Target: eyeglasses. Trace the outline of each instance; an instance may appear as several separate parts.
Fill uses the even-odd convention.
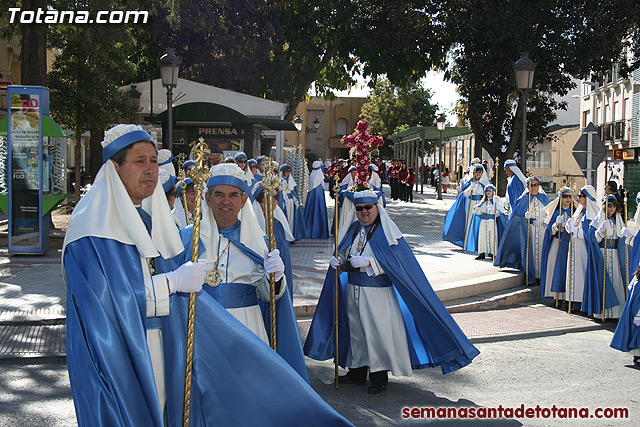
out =
[[[565,198],[571,198],[571,195],[569,194],[563,194],[562,196],[563,200]]]
[[[374,205],[372,204],[368,204],[361,206],[357,206],[356,205],[355,210],[359,212],[363,211],[363,209],[368,211],[372,209]]]
[[[530,184],[531,187],[539,187],[539,184],[535,183],[537,184]]]

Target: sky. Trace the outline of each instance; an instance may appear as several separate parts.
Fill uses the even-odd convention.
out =
[[[443,72],[430,71],[422,81],[424,87],[430,89],[432,93],[432,102],[438,106],[440,111],[444,111],[447,118],[447,126],[455,126],[457,123],[457,117],[453,112],[453,108],[460,97],[456,90],[456,85],[450,82],[444,81]],[[580,92],[579,87],[579,81],[576,81],[577,87],[566,96],[559,99],[567,101],[569,107],[567,111],[556,111],[558,118],[548,125],[559,124],[563,125],[576,124],[580,123],[580,103],[578,97]],[[336,96],[341,97],[365,97],[369,95],[370,89],[366,84],[364,79],[360,76],[358,79],[358,85],[350,90],[337,92]]]
[[[440,111],[445,112],[447,119],[447,126],[455,126],[457,122],[457,117],[453,112],[453,108],[459,97],[454,84],[449,82],[445,82],[443,78],[443,73],[439,72],[431,71],[421,80],[424,87],[430,89],[432,93],[432,102],[438,106]],[[350,90],[337,92],[335,96],[342,97],[365,97],[369,95],[371,89],[366,85],[366,81],[360,76],[356,87]]]

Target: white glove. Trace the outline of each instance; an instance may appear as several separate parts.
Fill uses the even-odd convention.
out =
[[[604,235],[605,233],[606,232],[610,230],[611,228],[610,222],[607,220],[606,220],[598,227],[597,231],[599,234]]]
[[[567,232],[571,233],[575,233],[578,229],[575,225],[575,220],[574,218],[570,218],[565,225],[565,228]]]
[[[631,239],[634,235],[628,228],[624,227],[621,230],[621,235],[620,233],[619,237],[626,237],[629,239]]]
[[[530,211],[526,211],[524,217],[527,219],[535,218],[535,213]]]
[[[540,217],[540,218],[534,220],[534,221],[533,225],[537,226],[541,226],[544,222],[544,218]]]
[[[294,199],[294,204],[295,208],[299,208],[300,206],[300,204],[298,200],[296,199]]]
[[[565,223],[566,217],[563,215],[559,215],[556,219],[556,224],[559,226]]]
[[[640,316],[636,316],[633,321],[634,325],[640,327]]]
[[[342,261],[341,257],[335,258],[337,257],[332,256],[330,262],[331,267],[335,269],[342,263]]]
[[[266,274],[275,273],[274,279],[277,281],[281,280],[284,274],[285,267],[281,257],[278,249],[275,249],[269,253],[267,249],[264,252],[264,266]]]
[[[361,256],[353,256],[350,260],[351,265],[355,268],[359,268],[366,267],[370,265],[370,261],[366,258]]]
[[[198,292],[201,290],[206,278],[206,260],[201,259],[195,263],[190,261],[184,264],[175,270],[165,274],[169,287],[169,293],[183,292],[187,293],[194,292]]]

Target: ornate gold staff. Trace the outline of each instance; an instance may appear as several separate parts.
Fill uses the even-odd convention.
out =
[[[573,251],[573,232],[570,232],[569,239],[569,273],[568,296],[568,314],[571,314],[572,302],[572,292],[574,284],[574,274],[573,270],[574,266]],[[573,207],[574,181],[571,181],[570,185],[571,193],[571,200],[570,209],[571,217],[573,217]]]
[[[562,227],[558,227],[558,250],[557,254],[561,253],[560,252],[560,247],[562,235]],[[558,203],[559,216],[563,215],[562,212],[562,190],[560,194],[560,199]],[[558,308],[559,297],[559,293],[555,291],[555,308]]]
[[[263,180],[259,182],[263,189],[264,195],[264,208],[266,234],[269,241],[269,252],[277,248],[274,231],[273,214],[273,196],[272,191],[278,187],[278,175],[276,171],[278,166],[269,156],[263,163],[263,171],[264,175]],[[277,352],[276,324],[275,273],[270,273],[270,306],[271,336],[270,343],[273,350]]]
[[[192,241],[191,262],[198,262],[201,208],[202,192],[204,187],[203,184],[211,175],[206,169],[204,165],[205,158],[209,153],[208,146],[201,137],[200,142],[194,147],[193,152],[195,158],[196,166],[189,171],[189,176],[194,182],[196,194],[195,203]],[[189,427],[190,413],[191,383],[192,375],[195,319],[196,299],[196,293],[192,291],[189,295],[189,303],[187,333],[186,355],[185,366],[185,379],[183,409],[183,427]]]
[[[629,279],[629,258],[628,249],[629,245],[628,244],[627,239],[625,239],[625,270],[626,282],[624,287],[625,291],[625,301],[628,293]],[[628,228],[628,190],[625,190],[624,204],[625,206],[625,227]]]
[[[498,236],[497,233],[497,221],[498,211],[497,206],[496,199],[498,188],[498,175],[499,157],[496,157],[495,168],[495,190],[493,199],[494,211],[494,234],[493,257],[494,261],[496,257],[496,248]]]
[[[338,351],[339,345],[338,327],[339,323],[338,302],[339,272],[339,267],[335,268],[334,285],[334,322],[335,356],[334,360],[335,374],[335,388],[339,390],[339,384],[338,380],[339,374],[339,355]],[[340,178],[337,172],[334,176],[334,225],[335,228],[334,233],[334,245],[335,243],[334,255],[336,259],[339,257],[339,242],[338,240],[339,224],[338,205],[340,192],[340,184],[339,186]]]
[[[182,204],[185,215],[186,225],[190,225],[189,215],[187,210],[186,189],[187,186],[185,182],[186,176],[185,172],[182,168],[183,164],[187,160],[187,156],[183,153],[181,153],[176,156],[177,163],[179,168],[178,177],[181,180],[179,185],[182,191],[181,192],[180,200]]]

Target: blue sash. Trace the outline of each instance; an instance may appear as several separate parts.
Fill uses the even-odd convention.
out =
[[[472,195],[471,198],[471,200],[482,200],[483,196],[484,195]]]
[[[216,287],[209,289],[209,293],[225,308],[229,309],[234,308],[242,308],[257,305],[257,300],[256,289],[253,285],[238,283],[222,283]]]
[[[618,249],[618,238],[614,238],[616,239],[606,239],[606,244],[607,249]],[[602,239],[599,244],[599,247],[604,249],[605,247],[605,239]]]
[[[146,330],[160,329],[161,325],[161,318],[159,317],[147,317],[145,322]]]
[[[479,219],[484,220],[491,220],[495,219],[495,215],[493,214],[489,214],[483,213],[485,214],[475,214]]]
[[[392,285],[391,281],[386,274],[375,276],[369,276],[364,272],[348,272],[348,282],[351,284],[364,287],[387,287]]]

